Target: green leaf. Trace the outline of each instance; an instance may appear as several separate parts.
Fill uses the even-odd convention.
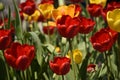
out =
[[[14,28],[15,26],[15,32],[18,39],[22,44],[23,35],[22,30],[21,21],[19,13],[19,10],[16,4],[15,0],[13,0],[14,7],[16,15],[15,24]]]
[[[8,19],[8,24],[7,28],[10,29],[11,21],[11,10],[9,6],[9,10]]]
[[[81,80],[86,80],[87,76],[87,67],[89,58],[89,54],[88,53],[82,63],[80,70],[80,74],[78,75],[81,75]]]
[[[1,56],[0,57],[0,80],[10,80],[9,77],[6,66],[5,62]]]
[[[99,75],[99,77],[103,77],[107,72],[107,68],[103,62]]]
[[[42,45],[40,40],[38,36],[35,32],[29,32],[25,34],[27,35],[25,36],[28,36],[32,38],[35,45],[36,50],[36,54],[37,60],[40,66],[42,65],[43,59],[42,61],[43,57],[42,55],[43,55]]]

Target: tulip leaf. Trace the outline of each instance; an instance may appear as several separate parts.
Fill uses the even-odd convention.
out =
[[[66,80],[74,80],[73,74],[74,76],[74,71],[71,69],[68,74],[65,75]]]
[[[10,80],[9,77],[6,66],[6,64],[1,55],[0,56],[0,80]],[[1,53],[0,52],[0,54],[1,54]]]
[[[46,46],[46,47],[50,53],[53,53],[55,51],[55,47],[53,45],[49,44],[45,44],[44,46]]]
[[[107,68],[104,63],[103,65],[102,63],[101,71],[100,69],[99,77],[100,77],[104,76],[107,72]]]
[[[15,11],[16,18],[15,19],[15,26],[14,24],[15,28],[15,32],[17,37],[20,42],[22,42],[23,37],[22,30],[21,21],[19,13],[19,10],[16,4],[15,0],[13,0],[14,7]]]
[[[11,10],[9,6],[9,13],[8,20],[8,24],[7,28],[9,29],[10,28],[11,18]]]
[[[27,35],[28,35],[32,38],[35,45],[36,50],[36,54],[37,60],[40,66],[41,64],[42,66],[42,60],[43,62],[42,58],[43,60],[42,53],[43,53],[42,50],[42,45],[40,40],[38,36],[35,32],[28,32]]]
[[[89,54],[88,53],[82,63],[80,70],[81,79],[84,80],[85,80],[85,79],[87,76],[87,67],[89,58]]]

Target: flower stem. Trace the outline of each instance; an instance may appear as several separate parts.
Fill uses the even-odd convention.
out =
[[[62,80],[64,80],[64,75],[62,75]]]
[[[72,43],[70,38],[69,40],[68,38],[69,44],[70,56],[71,58],[73,71],[74,71],[74,80],[76,80],[76,74],[75,67],[73,59],[72,47]]]
[[[108,80],[110,80],[110,71],[108,63],[108,59],[106,51],[104,54],[105,58],[105,63],[107,67],[107,76]]]

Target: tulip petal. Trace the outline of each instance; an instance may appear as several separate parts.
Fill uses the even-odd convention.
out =
[[[29,65],[30,64],[29,61],[28,57],[25,55],[21,56],[20,55],[16,61],[16,65],[18,70],[25,70]]]
[[[70,68],[70,63],[68,62],[64,62],[60,67],[60,75],[64,75],[69,72]]]

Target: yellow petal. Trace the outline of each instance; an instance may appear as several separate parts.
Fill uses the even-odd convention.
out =
[[[52,21],[48,21],[48,25],[51,26],[55,26],[56,28],[56,23]]]
[[[112,29],[118,32],[120,32],[120,20],[118,20],[114,22],[113,27],[111,27]]]
[[[72,4],[68,6],[67,10],[67,14],[73,18],[74,17],[75,9],[75,5]]]
[[[75,63],[78,64],[82,62],[82,54],[80,50],[77,49],[73,51],[73,58]]]
[[[54,8],[53,4],[50,4],[46,3],[44,4],[40,4],[38,7],[42,14],[46,19],[49,19],[51,17],[51,13]]]
[[[40,15],[41,15],[39,11],[37,9],[31,16],[33,20],[37,21]]]
[[[120,32],[120,9],[116,9],[112,11],[108,11],[107,16],[107,20],[108,24],[111,29],[116,31],[119,32]]]
[[[105,7],[107,0],[89,0],[90,4],[99,4],[103,6],[104,7]]]
[[[62,16],[62,14],[59,10],[55,9],[52,11],[52,16],[54,20],[56,20]]]

